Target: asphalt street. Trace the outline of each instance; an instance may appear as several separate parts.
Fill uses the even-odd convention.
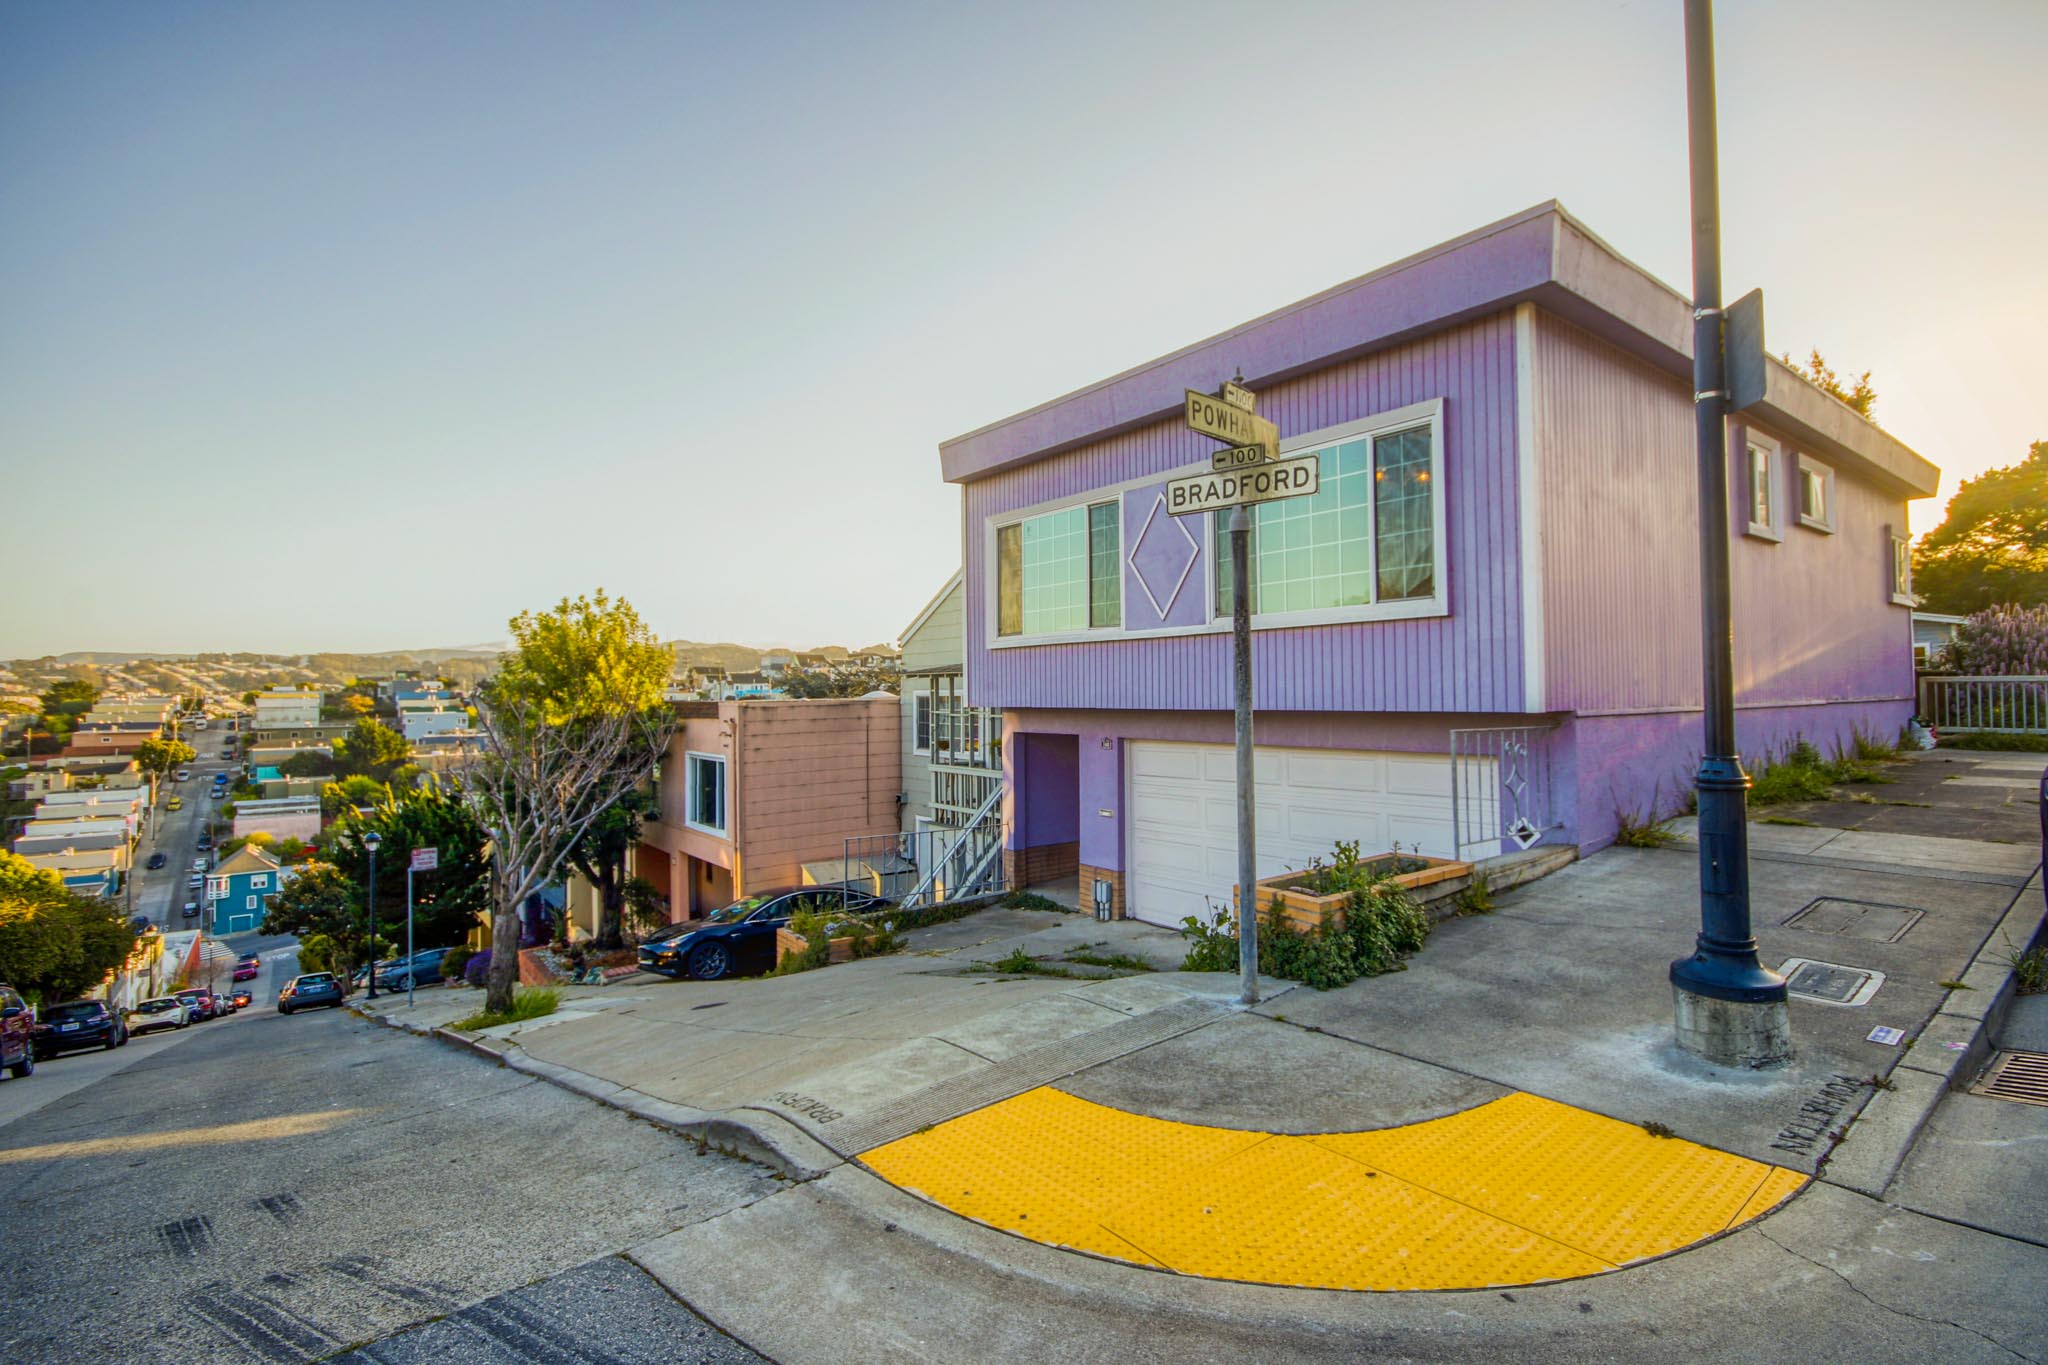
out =
[[[269,964],[256,1009],[111,1051],[50,1060],[30,1079],[0,1083],[19,1116],[0,1120],[0,1361],[363,1361],[746,1361],[760,1358],[710,1327],[617,1252],[752,1203],[782,1187],[769,1173],[486,1061],[384,1029],[337,1010],[282,1017],[266,1005],[290,963]],[[47,1085],[61,1094],[36,1105],[14,1097]]]
[[[213,774],[235,766],[219,756],[228,734],[212,730],[184,735],[200,755],[188,768],[193,777],[182,783],[167,779],[161,786],[158,803],[147,811],[141,844],[136,851],[137,875],[132,879],[133,895],[131,913],[144,915],[167,930],[190,929],[200,925],[197,917],[186,919],[181,912],[186,903],[203,904],[203,892],[189,890],[188,881],[195,860],[205,857],[196,846],[207,820],[224,804],[210,798]],[[160,851],[166,855],[166,866],[152,871],[145,866],[150,855]],[[173,794],[181,798],[182,810],[170,811],[166,805]]]

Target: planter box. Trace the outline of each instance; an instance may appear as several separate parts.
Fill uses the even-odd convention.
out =
[[[1299,931],[1311,932],[1327,922],[1341,929],[1350,898],[1348,893],[1321,895],[1290,885],[1306,876],[1300,872],[1288,872],[1259,880],[1255,885],[1255,901],[1262,913],[1277,898],[1286,922]],[[1392,877],[1395,883],[1412,891],[1456,878],[1469,877],[1473,869],[1469,862],[1398,854],[1409,861],[1419,861],[1427,865]]]
[[[807,939],[786,928],[777,928],[776,933],[776,961],[778,968],[788,957],[805,952],[809,945]],[[850,937],[828,939],[828,965],[841,963],[851,960],[854,940]]]

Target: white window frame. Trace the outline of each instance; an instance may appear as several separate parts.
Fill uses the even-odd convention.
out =
[[[1450,573],[1447,510],[1451,492],[1444,471],[1445,398],[1438,397],[1280,441],[1282,457],[1362,437],[1366,439],[1427,423],[1430,430],[1430,473],[1437,494],[1432,500],[1432,528],[1435,551],[1435,589],[1432,596],[1356,606],[1254,614],[1251,628],[1263,630],[1449,616]],[[996,632],[999,589],[996,550],[996,528],[1069,507],[1123,499],[1130,491],[1154,487],[1163,480],[1211,471],[1206,459],[1088,491],[1086,495],[1069,496],[993,515],[984,520],[983,642],[988,649],[1230,633],[1231,621],[1218,619],[1213,566],[1203,564],[1203,624],[1139,629],[1096,628],[1083,632],[999,637]],[[1214,531],[1205,518],[1200,528],[1188,528],[1202,546],[1214,545]],[[1128,589],[1128,574],[1120,574],[1120,582]],[[1130,619],[1127,601],[1122,616]]]
[[[911,718],[912,738],[912,753],[919,755],[927,755],[931,752],[932,718],[934,712],[931,688],[928,683],[912,694],[912,714]],[[918,743],[921,733],[923,744]]]
[[[683,824],[687,828],[721,838],[727,837],[731,814],[729,762],[725,755],[687,750],[684,772],[683,807]],[[698,762],[717,763],[720,769],[719,787],[721,812],[725,822],[724,826],[714,826],[699,822],[693,817],[692,804],[697,785],[695,767]]]
[[[268,874],[251,874],[249,884],[250,890],[262,890],[268,888]]]
[[[1890,599],[1892,604],[1912,608],[1918,606],[1918,599],[1912,588],[1912,572],[1910,539],[1894,526],[1888,528],[1888,546],[1892,559],[1888,567],[1888,579],[1892,588]]]
[[[989,519],[986,525],[986,592],[989,610],[984,624],[988,638],[1002,647],[1118,638],[1125,634],[1121,623],[1128,620],[1127,579],[1125,568],[1123,493],[1130,487],[1140,486],[1152,480],[1142,480],[1093,491],[1084,496],[1059,499],[1008,512]],[[1118,506],[1118,553],[1116,557],[1119,624],[1064,632],[1022,633],[1013,636],[998,636],[1000,601],[1000,566],[996,549],[999,529],[1076,508],[1084,510],[1084,523],[1088,522],[1087,509],[1106,504]],[[1092,573],[1092,544],[1087,552]]]
[[[1814,457],[1801,453],[1796,460],[1797,481],[1795,485],[1793,506],[1799,523],[1802,527],[1831,535],[1835,530],[1836,479],[1832,468]],[[1805,482],[1809,474],[1817,477],[1821,486],[1822,515],[1818,517],[1809,516],[1804,510],[1803,501]]]
[[[252,910],[257,909],[258,899],[255,895],[247,895],[245,898],[245,909]]]
[[[1745,433],[1742,466],[1743,519],[1746,535],[1775,543],[1782,540],[1784,482],[1781,449],[1776,442],[1755,433]],[[1763,459],[1764,486],[1767,498],[1767,520],[1759,522],[1755,517],[1756,462],[1760,455]]]

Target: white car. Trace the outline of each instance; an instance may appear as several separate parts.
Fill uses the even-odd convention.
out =
[[[190,770],[186,769],[181,769],[175,775],[175,781],[180,782],[185,782],[190,780],[191,776]]]
[[[182,1029],[192,1022],[190,1006],[175,997],[161,997],[143,1000],[127,1016],[127,1027],[131,1037],[161,1029]]]
[[[194,858],[192,865],[192,872],[204,873],[207,869],[208,863],[205,857]]]

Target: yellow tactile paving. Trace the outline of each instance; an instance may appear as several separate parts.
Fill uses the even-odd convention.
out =
[[[1508,1286],[1596,1273],[1702,1240],[1772,1208],[1799,1187],[1805,1177],[1531,1095],[1517,1094],[1444,1118],[1394,1129],[1297,1137],[1179,1123],[1108,1108],[1046,1086],[870,1151],[862,1159],[881,1176],[962,1215],[1043,1242],[1198,1276],[1325,1288],[1436,1289]]]

